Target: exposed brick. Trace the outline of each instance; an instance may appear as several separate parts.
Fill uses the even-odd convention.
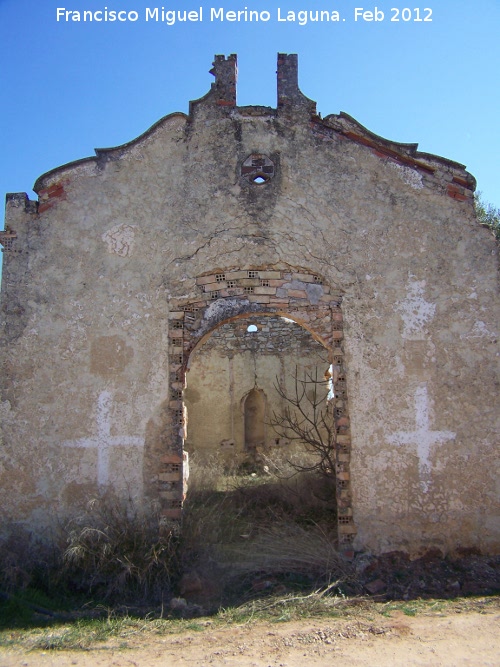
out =
[[[345,535],[350,534],[356,534],[357,530],[354,524],[350,523],[351,524],[343,524],[345,525],[339,524],[338,526],[338,530],[339,534]]]
[[[260,286],[260,278],[248,278],[248,277],[239,280],[238,285],[244,287],[255,287]]]
[[[223,281],[225,282],[214,282],[206,283],[203,285],[205,294],[206,293],[208,293],[212,291],[216,291],[227,288],[227,282]]]
[[[52,207],[54,202],[46,202],[38,205],[38,213],[42,213]]]
[[[159,481],[166,482],[176,482],[181,481],[182,477],[182,475],[180,471],[178,472],[163,472],[158,475],[158,477]],[[178,496],[177,494],[176,496],[172,496],[177,498]]]
[[[215,274],[210,274],[212,275],[205,276],[201,276],[196,279],[196,284],[199,285],[204,285],[212,283],[216,283],[216,279]]]
[[[166,464],[179,464],[183,462],[183,459],[181,455],[175,454],[166,454],[161,457],[161,463]]]
[[[447,193],[450,197],[459,201],[465,201],[473,196],[471,190],[464,191],[464,188],[459,186],[452,183],[447,184]]]
[[[227,280],[237,280],[248,277],[248,271],[244,270],[240,270],[238,271],[230,271],[225,273],[226,279]],[[215,277],[214,275],[214,279],[215,281]]]
[[[64,194],[64,190],[62,185],[57,185],[50,187],[48,190],[48,196],[51,198],[59,197]]]
[[[458,184],[464,187],[464,188],[471,189],[471,184],[465,179],[455,176],[453,178],[453,182]]]
[[[169,337],[173,339],[182,339],[184,334],[182,329],[170,329],[169,332]]]
[[[314,274],[295,273],[291,275],[293,280],[298,280],[302,282],[311,283],[316,283]]]
[[[467,200],[468,198],[467,196],[460,193],[455,193],[448,193],[449,196],[453,199],[463,202]]]
[[[281,272],[279,271],[259,271],[259,278],[264,279],[277,280],[281,278]]]

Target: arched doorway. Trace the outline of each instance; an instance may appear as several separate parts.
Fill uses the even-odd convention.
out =
[[[326,351],[332,371],[333,384],[339,387],[335,408],[337,494],[339,543],[348,547],[356,533],[352,518],[349,468],[350,456],[350,435],[343,344],[343,331],[341,305],[342,295],[325,284],[320,277],[304,270],[255,269],[233,270],[200,276],[196,281],[203,294],[202,298],[198,297],[173,305],[169,315],[171,401],[170,406],[170,445],[162,460],[166,469],[171,459],[182,460],[186,430],[184,402],[190,390],[190,381],[184,394],[186,374],[197,350],[226,322],[257,315],[285,318],[298,324],[306,330],[313,340],[320,342]],[[163,515],[169,520],[181,518],[182,494],[178,501],[172,499],[164,503]],[[224,439],[231,449],[237,445],[235,439],[230,436]]]

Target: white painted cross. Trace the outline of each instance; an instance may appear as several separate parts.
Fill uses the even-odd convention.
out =
[[[413,431],[399,431],[387,437],[387,439],[391,444],[402,445],[407,445],[416,444],[419,463],[419,474],[424,492],[428,491],[428,482],[424,479],[429,476],[431,468],[430,461],[430,452],[431,446],[445,441],[455,439],[456,433],[449,431],[434,431],[430,430],[429,419],[429,411],[427,390],[427,386],[424,385],[417,388],[415,392],[415,413],[416,429]]]
[[[131,436],[111,436],[110,413],[112,398],[111,394],[107,391],[103,391],[98,397],[96,418],[97,434],[95,437],[77,439],[63,442],[63,446],[69,447],[90,448],[97,448],[97,482],[99,490],[104,490],[109,480],[109,469],[110,449],[115,446],[127,446],[144,447],[144,438]]]

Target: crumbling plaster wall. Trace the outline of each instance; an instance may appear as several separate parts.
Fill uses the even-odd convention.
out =
[[[415,551],[432,544],[447,549],[475,545],[490,551],[499,549],[497,474],[498,410],[498,253],[493,237],[475,221],[472,200],[473,180],[461,166],[373,136],[345,114],[318,119],[313,104],[294,86],[292,57],[285,57],[277,74],[282,80],[277,109],[235,106],[232,58],[216,60],[216,84],[207,96],[191,104],[190,115],[171,114],[140,138],[122,147],[97,151],[97,157],[60,167],[37,181],[38,207],[20,194],[7,198],[6,231],[17,235],[5,256],[2,289],[2,412],[3,442],[0,487],[5,519],[39,529],[71,511],[88,493],[112,487],[139,498],[154,485],[158,462],[173,427],[168,420],[168,313],[200,295],[195,277],[219,269],[305,267],[343,294],[345,349],[352,438],[351,476],[357,545],[378,551],[399,548]],[[252,154],[265,154],[274,163],[275,175],[263,186],[246,180],[240,165]]]

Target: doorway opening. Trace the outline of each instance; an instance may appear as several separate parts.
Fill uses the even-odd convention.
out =
[[[308,531],[307,545],[313,544],[310,525],[332,527],[333,540],[340,551],[350,551],[356,529],[353,520],[350,479],[351,440],[343,338],[342,292],[326,283],[323,277],[302,268],[251,267],[221,269],[198,276],[191,299],[171,300],[169,316],[169,380],[170,398],[162,432],[164,441],[157,478],[162,517],[168,529],[181,521],[184,538],[190,517],[208,512],[203,523],[206,544],[227,554],[242,541],[256,548],[268,530],[274,533],[285,526]],[[309,410],[320,410],[311,388],[317,378],[322,382],[326,369],[328,392],[322,395],[332,412],[333,427],[326,456],[327,492],[317,489],[316,497],[328,504],[325,520],[309,513],[310,504],[300,499],[300,487],[311,496],[314,485],[308,483],[307,476],[317,473],[317,467],[308,465],[308,456],[315,455],[287,429],[281,429],[274,416],[283,414],[295,392],[302,387],[301,399],[309,400]],[[247,422],[247,438],[245,442],[245,399],[255,388],[264,394],[264,436]],[[309,368],[301,367],[315,346],[324,357]],[[224,503],[220,510],[211,502],[198,503],[198,513],[192,510],[205,492]],[[283,471],[289,487],[287,499],[276,493],[277,483],[281,494]],[[294,361],[289,355],[300,343],[301,336],[306,338]],[[192,465],[188,491],[186,483],[188,454]],[[269,324],[282,329],[282,336],[275,336]],[[272,549],[261,545],[259,554],[271,553]],[[220,533],[232,529],[233,541]],[[302,541],[295,536],[291,541],[297,546]],[[275,543],[287,542],[282,535]],[[292,328],[283,334],[285,324]],[[269,527],[270,515],[275,523]],[[282,391],[276,391],[275,382]]]
[[[331,364],[329,352],[309,331],[293,320],[276,314],[252,313],[225,321],[214,329],[192,353],[184,391],[186,430],[184,446],[190,461],[190,478],[183,519],[184,540],[192,535],[196,544],[202,530],[206,564],[225,570],[224,578],[242,587],[251,577],[272,576],[275,586],[315,585],[326,572],[326,564],[338,547],[336,471],[334,462],[329,471],[318,466],[318,452],[289,429],[277,428],[277,418],[303,410],[303,419],[309,418],[326,440],[332,434],[326,432],[320,418],[333,420],[334,410],[329,394],[331,387],[328,375]],[[299,555],[308,553],[312,544],[316,545],[318,559],[308,565]],[[322,413],[312,414],[313,394],[321,395]],[[301,388],[302,405],[293,407],[296,384]],[[197,561],[197,571],[206,566]]]

